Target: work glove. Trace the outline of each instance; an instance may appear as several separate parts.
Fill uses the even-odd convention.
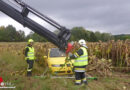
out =
[[[70,57],[66,57],[65,61],[67,62],[71,60]]]
[[[25,56],[25,60],[28,60],[30,58],[26,57]]]
[[[69,62],[71,59],[69,56],[68,58]]]

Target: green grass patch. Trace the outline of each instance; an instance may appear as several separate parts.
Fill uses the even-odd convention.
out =
[[[26,61],[20,56],[11,52],[5,52],[1,54],[0,55],[0,76],[2,76],[5,82],[9,82],[13,83],[16,87],[16,90],[123,90],[123,87],[126,87],[126,90],[130,87],[129,83],[126,82],[130,82],[130,78],[124,77],[101,77],[103,78],[99,77],[97,81],[93,80],[90,80],[88,83],[88,85],[79,86],[75,86],[74,83],[74,79],[54,79],[50,78],[49,73],[47,74],[48,76],[42,78],[38,77],[34,77],[34,76],[39,75],[40,75],[44,72],[45,68],[41,66],[39,66],[36,62],[34,65],[33,72],[33,77],[28,78],[28,77],[24,76],[26,75],[18,74],[22,71],[26,71],[27,65]],[[18,73],[15,75],[11,75],[12,72]]]

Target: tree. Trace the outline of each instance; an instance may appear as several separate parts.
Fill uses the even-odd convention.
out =
[[[95,42],[99,41],[98,40],[94,33],[92,31],[90,34],[90,41]]]
[[[0,27],[0,41],[3,42],[13,42],[24,41],[25,39],[25,33],[24,32],[20,30],[21,31],[16,31],[16,28],[11,25],[6,26],[8,27]]]
[[[98,30],[97,32],[96,30],[95,35],[97,39],[97,40],[101,40],[101,34]]]
[[[16,33],[18,34],[17,37],[18,41],[25,41],[25,32],[21,30],[20,30]]]
[[[0,30],[5,30],[5,26],[0,26]]]
[[[47,42],[47,40],[43,37],[39,35],[36,33],[31,32],[29,33],[31,34],[27,35],[26,40],[30,39],[30,38],[34,40],[36,42]]]
[[[112,35],[109,33],[102,33],[101,35],[102,41],[108,41],[113,39]]]
[[[72,33],[71,40],[72,41],[76,41],[80,39],[84,39],[88,41],[89,40],[87,32],[83,27],[75,27],[71,29],[71,35]]]

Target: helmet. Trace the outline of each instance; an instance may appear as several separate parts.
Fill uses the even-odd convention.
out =
[[[33,39],[29,39],[28,41],[29,45],[32,41],[33,42],[35,41]]]
[[[82,46],[86,45],[86,41],[83,39],[81,39],[81,41],[80,39],[78,43]]]

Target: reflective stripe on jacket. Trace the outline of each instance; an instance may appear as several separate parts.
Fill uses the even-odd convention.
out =
[[[77,72],[85,72],[85,67],[83,68],[76,68],[75,66],[74,71]]]

